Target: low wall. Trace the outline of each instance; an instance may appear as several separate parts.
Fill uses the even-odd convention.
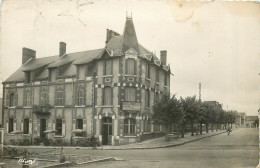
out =
[[[154,132],[150,133],[143,133],[140,137],[140,141],[149,140],[147,139],[152,139],[160,137],[165,136],[165,132]]]

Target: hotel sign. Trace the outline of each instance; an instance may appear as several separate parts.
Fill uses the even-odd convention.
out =
[[[140,111],[141,109],[141,103],[137,102],[122,102],[122,110],[135,111]]]

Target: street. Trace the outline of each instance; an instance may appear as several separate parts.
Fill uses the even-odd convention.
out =
[[[188,167],[199,168],[241,168],[256,167],[258,164],[258,129],[254,128],[241,128],[234,131],[228,136],[226,133],[192,142],[181,146],[168,148],[139,150],[84,150],[70,149],[65,150],[65,153],[76,153],[79,155],[87,155],[106,156],[122,158],[125,161],[116,161],[104,162],[79,166],[82,167],[90,167],[95,168],[104,167],[109,168],[120,167],[139,168],[147,167],[152,168],[161,167],[165,168],[166,167],[184,168]]]

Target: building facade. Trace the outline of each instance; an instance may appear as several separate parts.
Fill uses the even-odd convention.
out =
[[[107,29],[106,44],[104,48],[74,53],[66,54],[66,43],[60,42],[59,55],[55,56],[40,58],[36,58],[36,51],[27,48],[23,48],[22,59],[22,66],[16,71],[3,83],[4,111],[5,142],[12,141],[14,138],[13,132],[18,131],[22,131],[21,138],[31,141],[35,138],[48,138],[65,140],[78,139],[95,135],[105,145],[110,145],[131,143],[139,141],[141,136],[154,132],[163,132],[163,126],[154,124],[152,120],[153,110],[153,104],[159,99],[161,94],[170,91],[170,77],[171,73],[169,65],[167,65],[167,51],[164,50],[160,52],[160,59],[153,53],[143,47],[138,42],[132,18],[127,17],[126,19],[124,31],[122,35],[112,30]]]

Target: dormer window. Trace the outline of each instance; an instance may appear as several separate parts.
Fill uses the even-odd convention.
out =
[[[25,73],[25,83],[30,83],[31,81],[31,73],[32,72],[28,71],[26,72]]]
[[[150,79],[150,66],[147,62],[146,69],[146,78]]]
[[[135,59],[131,58],[130,58],[126,60],[126,74],[131,75],[135,75],[136,73],[136,64],[135,66],[136,62]]]
[[[112,60],[105,60],[104,74],[107,75],[112,75]]]

